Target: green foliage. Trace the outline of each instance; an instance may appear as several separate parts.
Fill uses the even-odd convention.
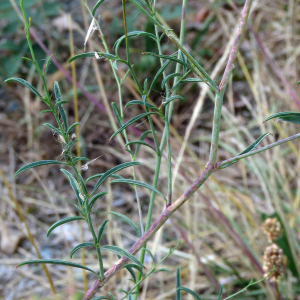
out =
[[[277,113],[270,116],[266,119],[265,119],[263,123],[264,123],[272,119],[277,118],[279,120],[280,120],[291,123],[300,124],[300,113],[292,112],[279,112],[281,113]]]
[[[83,217],[73,216],[72,217],[68,217],[64,219],[60,220],[55,223],[48,229],[47,234],[47,238],[51,232],[56,228],[59,226],[72,221],[80,220],[84,220],[84,218]]]

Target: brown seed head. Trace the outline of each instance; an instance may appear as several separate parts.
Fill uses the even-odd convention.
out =
[[[268,246],[265,250],[263,258],[263,269],[265,273],[265,276],[269,275],[270,272],[273,268],[275,265],[275,269],[272,273],[269,278],[270,281],[277,282],[280,276],[284,274],[285,272],[285,267],[283,251],[281,248],[279,248],[277,244],[273,244],[270,246]]]
[[[267,237],[269,243],[271,243],[273,241],[274,241],[282,235],[282,231],[280,223],[276,217],[274,218],[267,218],[264,222],[262,226],[263,231]]]

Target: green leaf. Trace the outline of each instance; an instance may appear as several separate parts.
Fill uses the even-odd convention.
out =
[[[99,300],[106,299],[111,300],[111,298],[104,296],[100,296],[90,299],[93,300]],[[100,0],[103,1],[105,0]]]
[[[86,247],[91,247],[96,245],[94,243],[86,242],[87,243],[82,243],[74,247],[70,253],[70,258],[72,258],[74,253],[80,249]]]
[[[157,107],[147,102],[145,102],[141,100],[131,100],[133,101],[129,101],[125,106],[126,107],[133,105],[141,105],[146,106],[151,109],[158,111],[159,111]]]
[[[117,70],[118,70],[117,63],[119,61],[115,60],[113,64],[113,67]]]
[[[144,141],[148,134],[153,132],[151,130],[147,130],[149,131],[144,132],[141,136],[139,140],[140,141]],[[137,144],[135,151],[135,155],[134,153],[135,157],[136,157],[140,148],[141,144]]]
[[[52,125],[48,123],[44,123],[43,125],[47,127],[51,130],[55,132],[60,135],[62,135],[61,131],[60,130],[56,128]]]
[[[180,80],[182,83],[197,82],[203,82],[203,80],[198,78],[188,78]]]
[[[47,234],[47,238],[51,232],[56,228],[61,225],[72,221],[80,220],[84,220],[84,218],[83,217],[75,216],[71,216],[73,217],[68,217],[64,219],[60,220],[56,222],[48,229]]]
[[[75,263],[67,261],[58,260],[52,259],[42,259],[38,260],[31,260],[23,262],[17,265],[16,268],[28,264],[53,264],[69,266],[83,269],[87,270],[97,275],[97,277],[98,277],[97,273],[91,269],[85,266]]]
[[[128,252],[119,247],[115,246],[107,245],[108,246],[103,246],[99,248],[103,250],[107,250],[113,252],[114,252],[127,258],[135,263],[140,266],[144,268],[144,265],[134,256]]]
[[[61,164],[66,165],[68,164],[60,161],[52,160],[44,160],[42,161],[37,161],[26,165],[22,167],[16,172],[14,177],[18,176],[22,172],[32,168],[45,165],[54,164]]]
[[[131,227],[135,229],[135,230],[138,234],[139,237],[143,236],[142,235],[137,225],[131,220],[126,216],[120,213],[119,213],[112,211],[107,212],[121,218],[124,222],[128,223]]]
[[[74,205],[79,212],[80,212],[83,217],[84,215],[84,214],[82,210],[75,204]]]
[[[153,34],[148,32],[140,31],[132,31],[127,34],[128,37],[135,37],[142,36],[146,36],[152,39],[156,42],[156,36]],[[125,35],[123,35],[116,41],[113,47],[115,50],[116,55],[118,56],[118,50],[121,43],[125,38]]]
[[[89,201],[89,211],[91,211],[93,207],[93,206],[98,199],[103,196],[107,194],[107,192],[103,192],[101,193],[95,194]]]
[[[133,282],[136,283],[136,277],[134,272],[132,268],[127,265],[126,265],[121,269],[125,269],[124,268],[128,270],[128,271],[131,275],[133,279]]]
[[[120,111],[116,103],[114,102],[111,103],[112,109],[116,118],[118,122],[119,126],[122,126],[123,124],[121,116]]]
[[[182,268],[178,267],[176,273],[176,300],[182,300],[182,295],[181,290],[177,289],[181,287],[181,269]]]
[[[48,113],[46,112],[51,112],[52,114],[52,110],[51,109],[47,109],[42,111],[38,114]]]
[[[218,300],[221,300],[222,299],[223,289],[223,285],[221,284],[220,292],[219,293]]]
[[[70,132],[76,125],[80,125],[80,122],[75,122],[77,123],[74,123],[70,126],[66,132],[67,136]]]
[[[152,89],[154,85],[158,79],[164,71],[171,61],[171,60],[168,59],[161,67],[156,74],[150,86],[148,94],[149,92],[150,94],[150,92]]]
[[[272,119],[277,118],[280,120],[292,123],[299,124],[300,124],[300,113],[294,112],[279,112],[281,113],[277,113],[270,116],[266,119],[265,119],[263,123],[264,123]]]
[[[188,61],[186,55],[180,50],[179,49],[180,56],[183,62],[184,61],[186,64]],[[183,72],[186,73],[186,70],[187,72],[185,65],[183,68]]]
[[[167,273],[171,274],[171,271],[169,269],[165,268],[160,268],[162,269],[158,269],[153,272],[154,273],[163,272],[167,272]],[[178,298],[175,299],[178,300]]]
[[[79,172],[77,175],[79,179],[79,184],[81,188],[81,189],[85,195],[88,195],[88,191],[84,181],[81,175],[80,174]]]
[[[20,78],[17,78],[14,77],[10,78],[4,81],[7,82],[15,81],[20,83],[31,90],[31,91],[41,99],[44,101],[44,99],[38,91],[30,84],[25,80],[24,80]]]
[[[94,175],[90,177],[85,181],[87,182],[93,179],[95,179],[100,177],[105,173],[102,173]],[[122,176],[115,174],[113,174],[108,177],[111,177],[116,179],[123,178]]]
[[[65,152],[69,151],[73,145],[79,141],[79,139],[74,139],[76,140],[71,141],[67,144],[65,148]]]
[[[146,248],[142,248],[141,251],[146,251],[148,253],[152,260],[153,264],[155,263],[155,260],[153,255],[150,250]]]
[[[238,155],[239,156],[250,152],[255,149],[264,138],[268,135],[270,134],[268,133],[266,133],[262,135],[252,144]],[[220,165],[219,169],[223,169],[228,167],[233,164],[237,162],[239,160],[233,160],[235,161],[231,161],[231,162]]]
[[[98,54],[102,57],[103,57],[107,59],[117,60],[118,58],[118,57],[112,54],[108,53],[98,52]]]
[[[67,115],[65,109],[63,105],[59,105],[58,107],[60,115],[62,119],[64,126],[66,132],[68,129],[68,122]],[[54,89],[56,101],[56,103],[58,103],[62,101],[62,98],[59,86],[57,82],[55,81],[54,85]]]
[[[164,88],[164,87],[168,80],[169,80],[175,77],[182,77],[182,74],[180,73],[173,73],[168,75],[163,79],[163,80],[161,84],[161,87]]]
[[[81,207],[82,207],[82,200],[80,196],[81,192],[80,194],[80,189],[78,183],[71,173],[64,169],[60,169],[68,178],[71,186],[73,189],[79,202]]]
[[[105,0],[99,0],[93,8],[92,11],[92,15],[94,18],[95,13],[97,9]]]
[[[172,96],[169,98],[165,100],[167,101],[163,102],[163,107],[164,107],[170,103],[171,102],[177,99],[181,99],[184,100],[184,99],[183,97],[178,95],[173,95],[175,96]]]
[[[56,110],[60,104],[61,105],[68,103],[68,101],[66,100],[62,100],[57,102],[56,103],[54,107]]]
[[[145,7],[146,9],[146,5],[143,1],[135,0],[130,0],[130,2],[132,2],[145,16],[161,29],[163,30],[164,29],[162,25],[147,11],[146,11]]]
[[[134,268],[140,272],[142,275],[143,273],[143,269],[139,266],[135,264],[129,263],[130,264],[126,264],[123,268],[127,268],[125,269],[130,268]]]
[[[150,147],[153,151],[154,149],[155,154],[156,152],[155,148],[152,147],[152,146],[145,142],[138,140],[136,141],[132,141],[125,144],[125,148],[126,147],[133,144],[139,144],[140,146],[143,145]]]
[[[135,117],[130,120],[116,131],[110,138],[111,139],[119,133],[138,120],[144,117],[149,116],[152,114],[156,114],[160,115],[156,112],[146,112],[148,113],[144,113],[139,115]]]
[[[177,290],[181,290],[185,291],[193,296],[195,299],[200,300],[202,299],[193,291],[185,287],[180,287],[178,288],[177,289]]]
[[[73,158],[73,163],[75,163],[79,161],[89,161],[89,159],[85,157],[78,157],[74,159]]]
[[[51,55],[48,59],[44,67],[44,75],[46,75],[48,70],[49,65],[51,61],[53,54],[51,54]]]
[[[71,58],[70,58],[68,62],[70,63],[75,60],[81,58],[94,57],[95,59],[95,52],[86,52],[88,53],[84,53],[76,55]]]
[[[138,185],[146,188],[156,193],[162,197],[166,200],[167,200],[165,196],[160,192],[152,186],[146,183],[140,181],[128,179],[117,179],[113,181],[112,180],[111,184],[116,183],[126,183],[132,185]]]
[[[176,57],[174,56],[176,55],[171,56],[167,55],[159,55],[155,53],[149,52],[143,52],[142,54],[153,56],[159,58],[161,58],[171,60],[176,62],[184,66],[190,70],[193,71],[195,70],[194,67],[191,66],[187,63],[181,60]]]
[[[116,172],[128,167],[136,165],[140,165],[142,163],[138,162],[128,162],[118,165],[107,171],[102,175],[96,184],[92,192],[93,194],[97,189],[103,182],[108,177]]]
[[[98,243],[100,243],[104,232],[106,226],[109,221],[110,220],[105,220],[102,224],[99,229],[97,240]]]

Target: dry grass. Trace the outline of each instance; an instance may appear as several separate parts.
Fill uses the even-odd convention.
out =
[[[211,204],[207,205],[202,195],[197,193],[174,215],[175,225],[170,220],[148,245],[158,259],[183,238],[176,226],[181,226],[194,251],[184,243],[164,264],[172,271],[172,275],[159,273],[144,282],[141,299],[175,299],[175,270],[180,265],[182,272],[182,285],[198,292],[205,299],[216,299],[217,292],[203,271],[203,264],[224,288],[227,295],[245,286],[251,278],[260,279],[262,275],[249,260],[240,242],[222,220],[216,216],[216,210],[222,212],[259,262],[268,243],[262,229],[263,215],[278,214],[284,224],[291,228],[287,231],[299,241],[299,208],[300,196],[299,151],[300,141],[296,140],[290,143],[241,161],[227,169],[217,172],[206,182],[201,191]],[[249,26],[234,71],[233,80],[226,93],[220,139],[219,161],[235,156],[253,142],[261,134],[267,132],[271,133],[261,144],[265,145],[299,132],[299,125],[269,122],[262,125],[262,121],[271,113],[282,111],[298,111],[287,83],[300,99],[295,87],[299,79],[299,1],[255,1],[249,24],[258,35],[270,58],[271,65],[261,50]],[[2,90],[0,121],[0,157],[1,167],[21,207],[22,212],[44,258],[59,258],[68,259],[70,249],[80,241],[80,225],[64,226],[47,239],[45,233],[49,226],[61,216],[70,216],[74,214],[73,195],[68,183],[56,167],[45,167],[29,172],[16,181],[12,175],[23,163],[41,159],[53,159],[61,154],[61,146],[41,124],[48,120],[46,115],[37,115],[43,104],[24,88],[5,85]],[[205,86],[183,86],[180,94],[185,95],[186,101],[176,104],[172,125],[172,156],[176,173],[173,198],[180,196],[198,176],[207,161],[212,120],[212,96]],[[219,82],[228,54],[228,43],[231,39],[238,17],[234,9],[228,4],[217,5],[210,1],[189,1],[186,44],[191,45],[206,20],[213,19],[193,53],[202,63],[210,74]],[[80,95],[79,100],[79,116],[81,120],[82,150],[90,159],[104,155],[90,166],[85,176],[101,172],[129,159],[117,139],[110,141],[109,137],[113,130],[106,113]],[[36,253],[27,239],[23,239],[9,256],[2,248],[0,254],[0,294],[5,299],[43,299],[51,296],[51,290],[41,267],[24,267],[13,272],[14,266],[22,260],[36,258]],[[104,218],[112,219],[108,227],[107,242],[128,249],[137,239],[130,228],[104,213],[110,210],[122,212],[139,224],[134,191],[124,186],[110,186],[108,182],[106,188],[112,192],[103,201],[98,203],[95,224],[101,224]],[[82,271],[58,267],[48,266],[57,290],[63,299],[71,299],[75,292],[83,293]],[[26,233],[4,184],[0,181],[1,191],[1,240],[10,238],[17,232]],[[48,42],[60,63],[64,64],[69,56],[68,43],[68,30],[58,33],[52,22],[48,22]],[[94,88],[93,95],[99,102],[103,103],[103,93],[98,93],[98,82],[89,59],[77,65],[77,79],[83,86]],[[145,148],[140,153],[139,160],[144,163],[137,175],[140,180],[151,183],[155,164],[154,155]],[[117,101],[117,93],[108,62],[99,62],[99,68],[109,101]],[[77,1],[71,8],[72,17],[76,16],[75,37],[75,53],[82,51],[84,35],[82,18]],[[262,284],[236,299],[275,299],[275,294],[268,284]],[[128,274],[123,270],[102,289],[102,295],[109,291],[118,296],[118,289],[129,287]],[[295,280],[289,270],[279,284],[284,293],[286,299],[298,299]],[[110,17],[118,13],[120,4],[115,0],[105,4],[103,28],[109,35]],[[71,83],[57,70],[48,81],[60,80],[65,92],[72,90]],[[166,161],[164,158],[158,189],[165,193],[167,178]],[[96,252],[86,251],[86,265],[97,270]],[[136,98],[129,79],[123,91],[125,102]],[[41,87],[31,69],[22,69],[23,78]],[[139,189],[144,216],[147,212],[148,194],[144,189]],[[141,59],[147,64],[146,59],[138,54],[145,43],[136,42],[132,45],[136,50],[135,64]],[[161,214],[164,203],[157,197],[153,220]],[[140,28],[145,27],[145,20],[138,15],[133,18],[133,23]],[[116,261],[115,255],[108,255],[104,260],[106,269]],[[167,20],[172,28],[178,29],[179,17]],[[161,103],[162,98],[159,92],[151,96],[156,105]],[[138,113],[134,110],[124,109],[126,120]],[[9,101],[14,101],[19,109],[12,111],[7,109]],[[87,228],[83,227],[84,240],[88,242],[91,238]],[[210,51],[212,55],[199,55],[201,48]],[[99,40],[94,35],[94,48],[100,48]],[[88,275],[88,287],[94,282],[95,277]],[[154,70],[148,69],[142,70],[149,78]],[[298,263],[299,253],[294,240],[294,251]],[[112,45],[116,36],[108,36],[108,44]],[[74,111],[70,100],[69,113],[72,119]],[[165,48],[172,52],[172,46],[165,40]],[[129,139],[136,139],[135,132],[129,132]],[[140,131],[148,126],[144,123],[137,127]],[[37,28],[39,37],[43,35],[43,28]],[[76,256],[72,261],[81,263],[80,257]],[[159,132],[160,121],[156,120],[155,124]],[[192,299],[185,294],[183,299]],[[281,74],[274,72],[275,66]],[[123,175],[131,175],[124,170]]]

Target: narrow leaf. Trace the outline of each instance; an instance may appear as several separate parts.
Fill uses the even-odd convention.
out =
[[[70,58],[68,62],[70,63],[75,60],[81,58],[94,57],[95,59],[95,52],[87,52],[89,53],[84,53],[76,55],[71,58]]]
[[[266,119],[265,119],[263,123],[264,123],[272,119],[277,118],[280,120],[292,123],[299,124],[300,124],[300,113],[294,112],[279,112],[281,113],[277,113],[270,116]]]
[[[185,78],[187,79],[183,79],[180,81],[184,83],[195,82],[203,82],[203,80],[198,78]]]
[[[50,160],[44,160],[42,161],[37,161],[26,165],[22,167],[16,172],[14,177],[18,176],[22,172],[32,168],[45,165],[54,164],[61,164],[66,165],[68,164],[60,161]]]
[[[152,149],[156,153],[155,147],[154,149],[152,146],[145,142],[137,140],[138,141],[132,141],[125,144],[125,148],[126,147],[133,144],[138,144],[141,145],[139,146],[144,145]]]
[[[151,109],[158,111],[159,111],[157,107],[147,102],[145,102],[141,100],[131,100],[133,101],[129,101],[125,106],[126,107],[133,105],[141,105],[146,106]]]
[[[93,8],[92,11],[92,15],[94,18],[95,13],[97,9],[104,1],[105,0],[99,0]]]
[[[51,61],[53,54],[51,54],[51,55],[48,59],[44,67],[44,75],[46,75],[48,70],[49,65]]]
[[[152,186],[146,183],[140,181],[128,179],[117,179],[113,181],[112,180],[111,184],[114,183],[126,183],[132,185],[138,185],[146,188],[156,193],[162,197],[166,200],[167,200],[165,196],[160,192]]]
[[[182,268],[178,267],[176,273],[176,300],[182,300],[182,295],[181,290],[177,289],[181,287],[181,269]]]
[[[153,132],[151,130],[147,130],[149,131],[144,132],[141,136],[139,140],[140,141],[144,141],[148,134]],[[135,157],[136,157],[140,148],[141,144],[137,144],[135,151]]]
[[[91,299],[92,300],[97,300],[106,299],[110,300],[112,299],[105,296],[99,296]],[[103,1],[104,1],[105,0],[103,0]]]
[[[93,194],[97,189],[103,182],[103,181],[111,175],[125,168],[136,165],[140,165],[142,163],[138,162],[128,162],[121,164],[114,167],[103,174],[98,181],[95,186],[92,192]]]
[[[80,122],[75,122],[77,123],[73,123],[68,129],[66,133],[68,135],[73,128],[77,125],[80,125]]]
[[[84,216],[84,214],[82,210],[75,204],[74,205],[78,211],[79,211],[82,216]]]
[[[99,248],[103,250],[107,250],[113,252],[114,252],[127,258],[132,261],[138,265],[142,267],[144,267],[144,265],[134,256],[128,252],[121,248],[116,246],[106,245],[108,246],[103,246]]]
[[[106,192],[100,192],[102,193],[98,193],[93,196],[89,201],[88,207],[89,205],[89,211],[91,211],[94,204],[98,199],[108,193]]]
[[[80,196],[80,189],[78,183],[71,173],[64,169],[61,169],[62,172],[68,177],[70,184],[74,191],[79,202],[81,207],[82,207],[82,200]]]
[[[65,152],[69,151],[73,145],[79,141],[80,140],[76,139],[72,141],[67,144],[65,148]]]
[[[138,233],[139,237],[143,236],[142,235],[137,225],[131,220],[126,216],[120,213],[119,213],[112,211],[107,212],[121,218],[124,222],[128,223],[132,228],[134,228],[137,233]]]
[[[84,218],[83,217],[75,216],[71,216],[73,217],[68,217],[64,219],[60,220],[55,223],[48,229],[47,234],[47,238],[51,232],[56,228],[61,225],[72,221],[80,220],[84,220]]]
[[[163,102],[163,107],[164,107],[170,103],[171,102],[177,99],[181,99],[184,100],[184,99],[183,97],[178,95],[173,95],[175,96],[172,96],[169,98],[165,100],[167,101]]]
[[[82,243],[74,247],[70,253],[70,258],[72,258],[74,253],[80,249],[86,247],[91,247],[96,245],[94,243],[86,242],[87,243]]]
[[[195,299],[200,300],[202,299],[193,291],[185,287],[180,287],[178,288],[177,289],[177,290],[181,290],[185,291],[193,296]]]
[[[52,114],[52,110],[51,109],[47,109],[42,111],[38,114],[48,113],[46,112],[51,112]]]
[[[139,115],[135,117],[130,120],[116,131],[110,138],[111,139],[119,133],[138,120],[144,117],[149,116],[152,114],[159,114],[156,112],[146,112],[148,113],[144,113]]]
[[[95,179],[100,177],[105,173],[102,173],[94,175],[90,177],[85,181],[87,182],[93,179]],[[110,174],[112,175],[108,176],[116,179],[123,178],[122,176],[115,174]]]
[[[62,118],[65,130],[66,132],[68,129],[68,120],[67,115],[65,109],[63,105],[59,105],[58,107],[61,118]],[[55,80],[54,86],[54,90],[55,94],[56,102],[57,103],[62,101],[62,98],[59,86],[57,82]]]
[[[223,285],[221,284],[220,292],[219,293],[218,300],[221,300],[222,299],[223,291]]]
[[[158,269],[153,272],[154,273],[162,272],[166,272],[170,274],[171,274],[171,271],[169,269],[165,268],[160,268],[162,269]],[[176,298],[176,300],[180,299],[182,298]]]
[[[118,122],[119,126],[122,126],[123,124],[120,111],[116,103],[114,102],[111,103],[112,109],[116,118]]]
[[[137,270],[142,274],[143,273],[143,269],[139,266],[135,264],[129,263],[130,264],[126,264],[123,268],[128,268],[126,267],[135,268]]]
[[[164,88],[164,87],[168,80],[169,80],[175,77],[182,77],[182,74],[180,73],[173,73],[171,74],[170,74],[164,78],[161,84],[161,87]]]
[[[20,83],[31,90],[31,91],[41,99],[44,100],[40,93],[30,84],[27,81],[20,78],[17,78],[14,77],[10,78],[4,81],[7,82],[15,81]]]
[[[104,232],[106,226],[109,221],[110,220],[105,220],[100,227],[99,230],[97,239],[98,243],[100,243]]]
[[[67,261],[58,260],[52,259],[42,259],[38,260],[32,260],[23,262],[17,265],[16,268],[28,264],[53,264],[69,266],[83,269],[87,270],[97,275],[97,277],[98,277],[97,273],[91,269],[85,266],[75,263]]]
[[[52,125],[48,123],[44,123],[43,125],[47,127],[51,130],[55,132],[60,135],[62,135],[61,131],[60,130],[56,128]]]
[[[66,100],[62,100],[57,102],[56,103],[54,107],[56,110],[60,104],[61,105],[68,103],[68,101]]]
[[[74,159],[73,158],[73,163],[75,163],[79,161],[88,161],[89,159],[85,157],[78,157]]]
[[[264,138],[268,135],[270,134],[268,133],[264,133],[266,134],[261,135],[257,140],[242,152],[237,156],[239,156],[250,152],[255,149]],[[220,169],[222,169],[226,168],[231,165],[237,162],[239,160],[236,160],[232,161],[226,164],[225,162],[225,164],[220,166]]]
[[[158,79],[162,74],[171,61],[171,60],[168,59],[161,67],[156,74],[150,86],[148,94],[151,91],[154,86],[154,85]]]
[[[105,59],[110,59],[117,60],[118,58],[118,57],[112,54],[108,53],[98,52],[98,54],[102,57],[107,58]]]

